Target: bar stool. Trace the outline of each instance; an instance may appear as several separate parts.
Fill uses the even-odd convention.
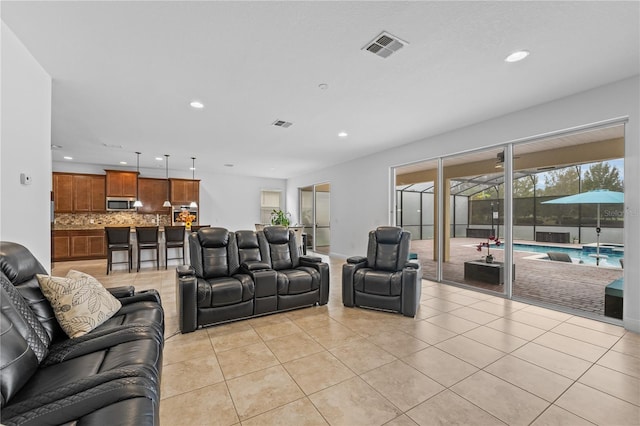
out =
[[[150,226],[148,227],[136,227],[137,245],[137,256],[138,254],[137,271],[141,270],[140,269],[141,259],[141,250],[155,250],[156,254],[155,259],[150,259],[150,261],[156,260],[157,271],[159,268],[159,257],[158,226]]]
[[[131,272],[132,264],[131,230],[130,227],[105,227],[105,231],[107,246],[107,276],[112,269],[112,265],[115,263],[128,263],[129,273]],[[113,253],[119,251],[125,251],[129,254],[126,262],[113,262]]]
[[[185,226],[164,226],[165,236],[165,269],[167,269],[169,260],[182,259],[184,265],[184,246]],[[181,248],[181,256],[172,258],[168,258],[168,248]]]

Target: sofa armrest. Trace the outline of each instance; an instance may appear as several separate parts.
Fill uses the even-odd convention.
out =
[[[249,271],[248,273],[251,277],[254,282],[255,286],[255,297],[258,298],[273,296],[277,296],[277,271],[270,269],[258,269],[260,270]]]
[[[420,302],[421,294],[422,272],[421,266],[419,262],[408,262],[402,272],[402,286],[401,309],[401,313],[406,316],[414,317],[417,311]]]
[[[347,263],[352,264],[356,264],[365,263],[365,265],[366,267],[367,257],[363,256],[353,256],[348,258],[347,259]]]
[[[161,300],[158,291],[154,289],[149,289],[151,290],[146,290],[135,292],[132,296],[128,296],[124,297],[118,299],[123,306],[133,303],[144,301],[149,301],[161,304]]]
[[[178,267],[176,275],[176,305],[180,330],[183,334],[197,330],[197,298],[198,278],[193,274],[186,274],[186,271],[179,271],[183,268]]]
[[[330,282],[329,265],[323,262],[315,264],[318,266],[316,268],[320,274],[321,280],[320,279],[319,296],[319,305],[324,305],[328,303]]]
[[[243,262],[240,266],[240,268],[243,272],[248,273],[254,271],[271,269],[271,266],[267,263],[259,261],[246,261],[248,262]]]
[[[186,276],[195,275],[195,270],[192,266],[188,265],[178,265],[176,269],[177,277],[182,277]]]
[[[300,261],[302,262],[302,261],[310,263],[320,263],[322,262],[322,258],[318,256],[317,256],[304,255],[299,257]]]
[[[135,288],[132,286],[120,286],[118,287],[108,288],[107,290],[115,297],[119,299],[123,297],[128,297],[133,296],[135,292]]]
[[[367,267],[367,258],[362,256],[355,256],[347,259],[347,263],[343,264],[342,273],[342,291],[343,305],[349,307],[353,307],[355,303],[354,276],[357,270]]]

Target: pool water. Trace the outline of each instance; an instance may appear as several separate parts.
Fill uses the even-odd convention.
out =
[[[546,254],[551,251],[555,252],[566,253],[576,262],[591,265],[596,265],[596,247],[591,245],[580,248],[572,248],[557,246],[552,246],[518,243],[514,243],[514,251],[520,251]],[[601,257],[600,262],[600,266],[621,268],[620,260],[625,256],[623,250],[620,246],[600,245],[600,255],[607,258]],[[498,247],[492,246],[492,249],[501,249],[504,247]]]

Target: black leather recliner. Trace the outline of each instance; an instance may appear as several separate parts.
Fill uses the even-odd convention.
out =
[[[326,263],[321,262],[321,258],[310,256],[299,256],[294,232],[283,226],[268,226],[257,234],[264,236],[268,249],[265,256],[273,269],[277,271],[278,293],[278,306],[279,310],[311,305],[317,302],[321,305],[328,303],[329,285],[329,269]]]
[[[190,259],[191,267],[179,266],[177,270],[178,275],[177,286],[177,307],[180,320],[180,328],[183,332],[195,330],[198,326],[217,323],[252,316],[254,307],[255,284],[251,276],[241,272],[236,239],[234,233],[224,228],[208,227],[191,233],[189,237]]]
[[[0,333],[2,341],[0,360],[1,421],[4,425],[91,424],[159,425],[160,379],[162,360],[164,317],[158,294],[154,291],[135,293],[133,287],[121,287],[108,290],[121,301],[122,307],[113,317],[87,334],[70,340],[56,321],[52,308],[40,290],[35,274],[46,274],[46,270],[26,248],[16,243],[0,242]]]
[[[231,232],[224,228],[211,227],[202,229],[189,235],[189,246],[191,257],[191,266],[178,266],[176,281],[177,307],[181,333],[187,333],[195,330],[199,327],[301,307],[327,303],[329,288],[329,267],[318,258],[308,256],[298,257],[292,232],[280,226],[268,232],[270,242],[263,232],[247,231]]]
[[[420,264],[416,262],[409,262],[410,233],[398,227],[380,227],[369,233],[367,257],[349,257],[343,267],[342,281],[343,287],[343,304],[348,307],[359,306],[399,312],[406,316],[414,317],[420,302],[422,277]]]

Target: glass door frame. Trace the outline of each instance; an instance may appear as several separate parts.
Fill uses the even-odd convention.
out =
[[[328,185],[330,189],[331,182],[323,182],[304,186],[298,188],[299,212],[299,223],[303,225],[306,228],[311,228],[312,243],[310,248],[312,251],[316,251],[317,239],[317,230],[318,226],[317,219],[317,187]],[[311,224],[305,224],[302,219],[303,205],[303,201],[302,192],[309,192],[303,190],[311,188],[311,204],[312,202],[311,211],[312,213]],[[331,231],[330,214],[329,210],[329,236]],[[329,245],[330,243],[330,236],[329,238]]]
[[[462,283],[452,282],[443,280],[442,261],[444,254],[444,229],[445,223],[442,219],[444,214],[443,198],[444,194],[444,170],[443,163],[446,159],[465,154],[503,147],[504,151],[504,214],[504,265],[514,265],[513,250],[513,166],[514,147],[525,143],[538,141],[552,137],[558,137],[615,125],[621,124],[626,127],[629,117],[619,117],[565,129],[554,131],[513,140],[505,143],[490,145],[479,148],[436,157],[426,158],[413,163],[438,160],[437,181],[436,185],[438,196],[433,198],[437,205],[437,229],[433,229],[437,234],[437,267],[436,281],[464,287],[468,287]],[[412,162],[390,167],[390,189],[389,194],[390,208],[389,223],[396,226],[396,216],[397,206],[395,193],[397,168],[408,165]],[[521,299],[513,296],[513,280],[514,276],[512,267],[504,267],[504,288],[503,297],[513,300]],[[600,321],[610,322],[606,317],[594,318]],[[536,300],[523,300],[524,302],[536,304]],[[483,290],[473,287],[469,287],[475,291],[484,292]],[[556,306],[551,309],[560,310],[562,306]]]

